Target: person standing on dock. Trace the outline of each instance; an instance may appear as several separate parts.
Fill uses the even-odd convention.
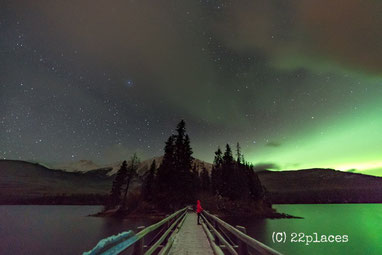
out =
[[[197,224],[200,225],[200,215],[203,210],[203,209],[200,203],[200,200],[197,200],[197,206],[196,210],[197,216]]]

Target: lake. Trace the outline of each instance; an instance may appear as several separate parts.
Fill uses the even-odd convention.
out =
[[[306,204],[302,205],[275,205],[273,206],[277,211],[304,218],[302,219],[267,219],[263,220],[243,219],[226,219],[230,224],[246,226],[248,234],[278,251],[284,254],[382,254],[382,204]],[[272,236],[274,232],[279,233],[285,232],[287,238],[285,242],[277,243],[272,241]],[[334,236],[334,242],[332,237],[326,242],[311,242],[307,244],[307,236],[313,236],[313,241],[321,241],[320,237],[324,235],[325,237]],[[348,236],[347,241],[343,238],[344,234]],[[337,235],[342,237],[335,241]],[[292,238],[297,242],[291,242]],[[317,240],[314,233],[317,233]]]
[[[305,218],[303,219],[260,219],[230,218],[226,220],[233,225],[241,225],[246,227],[249,234],[260,241],[285,254],[382,254],[382,204],[327,204],[325,205],[273,205],[278,211]],[[100,206],[0,206],[0,254],[79,254],[90,249],[102,238],[144,225],[147,226],[155,222],[145,219],[124,220],[108,218],[88,217],[86,216],[102,210]],[[272,235],[280,241],[280,234],[272,234],[285,232],[287,238],[285,242],[277,243],[272,242]],[[327,242],[317,242],[322,240],[322,236],[327,237]],[[302,242],[291,242],[292,238],[296,241],[300,240]],[[308,236],[314,237],[312,242]],[[347,236],[347,243],[344,237]]]

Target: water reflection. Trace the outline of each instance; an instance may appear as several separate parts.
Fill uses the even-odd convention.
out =
[[[98,206],[0,206],[0,254],[45,254],[49,255],[54,254],[82,254],[82,252],[92,249],[101,239],[131,229],[136,230],[137,226],[144,225],[149,226],[154,220],[138,219],[126,220],[110,218],[88,217],[87,215],[96,213],[102,208]]]
[[[247,233],[260,241],[285,254],[382,254],[382,204],[330,204],[328,205],[276,205],[275,207],[278,211],[293,215],[305,217],[302,219],[267,219],[245,218],[225,218],[227,222],[234,226],[239,225],[246,227]],[[131,229],[135,231],[138,226],[148,226],[157,221],[157,219],[131,219],[127,220],[111,218],[87,217],[87,215],[97,213],[102,208],[97,206],[0,206],[0,254],[79,254],[94,247],[100,239]],[[349,243],[318,243],[306,245],[306,243],[293,243],[289,242],[278,244],[272,243],[272,233],[281,231],[289,234],[293,232],[311,234],[315,232],[327,235],[332,234],[349,235]]]
[[[231,225],[241,225],[246,227],[248,233],[256,239],[285,254],[372,254],[382,254],[382,223],[381,219],[382,215],[382,204],[329,204],[323,205],[310,204],[306,205],[278,205],[274,206],[278,211],[297,216],[303,217],[305,219],[267,219],[263,220],[254,218],[226,218]],[[327,236],[332,235],[348,235],[348,242],[331,242],[309,243],[305,242],[297,243],[291,243],[291,237],[292,233],[304,233],[304,235],[314,235],[315,232],[319,236],[323,235]],[[286,243],[272,243],[272,232],[286,232],[288,238]]]

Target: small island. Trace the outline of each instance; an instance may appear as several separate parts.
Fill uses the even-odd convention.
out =
[[[118,217],[163,216],[186,206],[196,204],[197,199],[201,201],[204,208],[214,214],[221,216],[243,216],[265,218],[288,218],[292,216],[276,212],[272,205],[265,189],[253,168],[245,159],[238,142],[236,146],[236,157],[234,157],[230,145],[226,144],[224,153],[219,147],[215,153],[214,162],[209,172],[203,163],[197,164],[192,156],[193,152],[190,143],[190,138],[186,132],[186,123],[182,120],[177,126],[175,134],[171,135],[165,143],[164,154],[158,165],[154,158],[149,169],[140,175],[136,174],[140,163],[135,153],[128,162],[123,162],[114,179],[110,194],[102,211],[93,216]]]

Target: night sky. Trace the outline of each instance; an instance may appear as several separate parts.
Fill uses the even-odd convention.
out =
[[[275,170],[321,167],[378,174],[382,173],[382,1],[370,0],[232,1],[172,1],[121,0],[117,1],[51,1],[8,1],[0,0],[0,158],[47,162],[66,162],[88,159],[102,164],[129,158],[135,151],[143,159],[163,154],[164,143],[181,119],[186,121],[195,157],[211,163],[216,146],[239,142],[248,161]]]

